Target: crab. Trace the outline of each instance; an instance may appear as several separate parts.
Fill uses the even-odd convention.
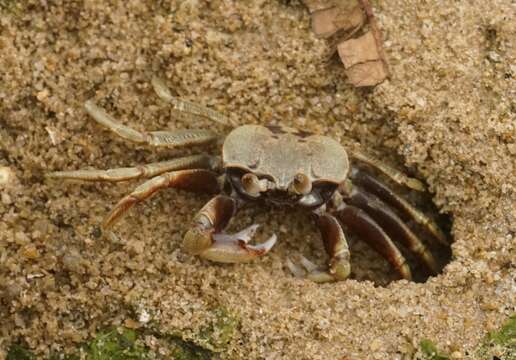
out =
[[[170,148],[222,142],[222,156],[201,154],[133,167],[104,170],[83,170],[50,172],[50,178],[116,182],[144,178],[150,178],[118,202],[104,220],[101,229],[111,235],[113,225],[131,208],[162,189],[173,188],[195,192],[210,193],[215,195],[197,214],[190,229],[184,235],[182,247],[186,253],[221,263],[247,262],[268,253],[276,242],[277,237],[273,235],[265,242],[253,245],[249,243],[259,225],[254,225],[234,234],[225,233],[225,229],[236,212],[246,204],[270,204],[302,208],[313,214],[329,259],[325,267],[318,267],[302,255],[296,263],[287,258],[286,265],[294,274],[318,282],[343,280],[349,277],[351,271],[349,250],[343,227],[356,235],[387,260],[402,278],[412,280],[411,269],[402,253],[391,239],[395,239],[432,273],[438,273],[437,262],[425,243],[408,226],[408,222],[416,223],[429,234],[433,242],[448,245],[447,237],[432,218],[424,214],[371,173],[379,173],[397,185],[424,192],[426,187],[419,180],[410,177],[361,152],[347,150],[338,142],[329,137],[280,126],[243,125],[235,128],[224,138],[211,131],[199,129],[167,131],[139,132],[118,122],[90,99],[85,104],[85,110],[97,122],[123,138],[135,143]],[[223,115],[211,109],[174,97],[162,79],[152,78],[152,84],[158,96],[185,116],[200,117],[227,124]]]

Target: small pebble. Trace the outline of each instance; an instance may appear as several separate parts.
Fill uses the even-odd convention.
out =
[[[64,268],[69,271],[76,273],[83,273],[83,259],[79,256],[77,255],[67,254],[63,256],[62,260]]]
[[[31,244],[25,246],[22,252],[22,254],[25,258],[30,259],[35,259],[39,257],[40,256],[39,252],[35,246]]]
[[[139,327],[139,323],[136,321],[132,319],[129,318],[124,321],[124,325],[128,328],[133,329],[137,329]]]
[[[142,254],[144,252],[145,248],[145,243],[142,241],[134,240],[130,240],[127,244],[127,249],[132,253],[136,255]]]
[[[143,309],[140,314],[139,317],[139,322],[145,324],[149,322],[151,318],[151,317],[147,310]]]
[[[14,236],[16,244],[21,245],[26,245],[30,243],[31,241],[27,234],[21,231],[17,232]]]
[[[378,339],[376,339],[371,342],[370,347],[371,351],[375,352],[379,350],[382,346],[382,341]]]
[[[8,205],[12,204],[12,200],[9,194],[5,193],[2,193],[1,196],[1,200],[4,205]]]
[[[6,290],[5,293],[7,298],[13,300],[11,299],[15,299],[19,296],[23,289],[21,285],[17,283],[12,283],[8,285],[7,285],[5,289]]]
[[[14,174],[12,170],[8,167],[4,166],[1,166],[0,169],[0,185],[5,185],[11,182],[14,178]]]
[[[49,97],[49,91],[47,89],[43,89],[45,90],[40,91],[36,94],[36,98],[40,101],[42,101]]]

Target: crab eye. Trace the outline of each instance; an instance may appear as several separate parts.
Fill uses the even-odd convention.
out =
[[[256,175],[251,173],[246,173],[248,174],[243,175],[241,179],[241,182],[243,187],[246,192],[247,193],[252,196],[255,197],[259,196],[261,191],[262,191],[262,187],[260,181]]]
[[[291,191],[292,191],[298,194],[304,195],[310,193],[312,189],[312,184],[309,178],[305,175],[301,173],[298,173],[294,178],[291,185]]]

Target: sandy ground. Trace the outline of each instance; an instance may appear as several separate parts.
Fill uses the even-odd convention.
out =
[[[488,331],[498,328],[515,308],[514,270],[516,222],[515,36],[514,7],[511,1],[407,2],[399,0],[373,2],[384,37],[393,79],[372,90],[356,90],[346,83],[341,66],[324,62],[328,44],[312,36],[307,10],[297,1],[42,1],[0,1],[0,165],[2,169],[0,216],[0,355],[12,341],[24,341],[34,352],[70,351],[108,325],[133,325],[150,313],[149,323],[163,333],[177,333],[193,341],[218,308],[228,309],[240,319],[238,329],[222,351],[222,358],[281,359],[412,359],[420,340],[427,337],[455,358],[475,358],[475,349]],[[170,190],[143,204],[117,227],[123,241],[113,244],[99,236],[98,225],[113,204],[137,184],[83,184],[47,182],[42,175],[50,170],[120,167],[170,158],[202,150],[157,150],[124,142],[96,125],[81,108],[86,99],[95,98],[115,117],[137,129],[204,127],[227,133],[225,128],[203,120],[193,123],[177,117],[153,93],[149,80],[156,74],[164,77],[177,95],[224,112],[236,124],[272,122],[332,135],[343,142],[356,145],[428,182],[436,207],[453,218],[453,258],[440,275],[422,283],[396,281],[385,262],[359,243],[352,246],[354,279],[323,286],[293,277],[283,264],[288,255],[303,254],[319,262],[324,261],[317,231],[305,213],[274,209],[251,209],[238,215],[232,226],[237,229],[255,222],[263,224],[263,237],[276,231],[281,239],[270,255],[247,265],[218,265],[183,254],[179,247],[192,216],[210,197]]]

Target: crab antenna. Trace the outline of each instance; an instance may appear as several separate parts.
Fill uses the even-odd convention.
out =
[[[160,98],[166,102],[172,104],[173,108],[178,111],[185,114],[203,117],[226,126],[234,126],[229,119],[222,114],[216,111],[189,101],[183,100],[173,96],[163,80],[157,77],[153,77],[151,82],[155,91]]]

